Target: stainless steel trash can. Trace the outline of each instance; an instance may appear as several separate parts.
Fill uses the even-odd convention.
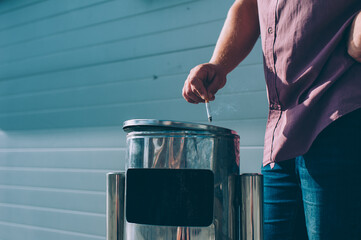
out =
[[[239,137],[237,133],[229,129],[208,125],[191,123],[142,119],[125,121],[123,128],[127,133],[127,151],[125,171],[125,193],[123,199],[117,203],[124,205],[117,208],[125,209],[123,220],[123,238],[141,240],[173,240],[189,239],[200,240],[221,240],[228,239],[237,240],[241,238],[240,227],[240,221],[241,213],[249,214],[240,208],[249,206],[241,203],[248,191],[258,191],[262,188],[245,188],[245,182],[239,174]],[[254,210],[262,211],[262,206],[257,207],[253,201],[252,206]],[[263,195],[253,193],[253,200]],[[109,238],[112,234],[108,232],[107,239],[113,240],[118,238]],[[249,234],[247,236],[261,236],[261,234]],[[244,194],[240,194],[240,189],[244,189]],[[253,178],[262,178],[255,174]],[[260,224],[261,220],[251,224]],[[261,231],[261,227],[253,229]],[[109,205],[115,203],[108,201]],[[259,200],[257,204],[263,201]]]

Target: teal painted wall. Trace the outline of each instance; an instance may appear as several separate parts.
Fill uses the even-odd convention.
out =
[[[68,240],[105,239],[105,174],[111,171],[124,169],[125,137],[121,127],[123,121],[134,118],[153,118],[206,123],[207,119],[204,104],[195,105],[189,104],[182,99],[181,90],[185,79],[191,67],[209,60],[229,7],[233,1],[228,0],[19,0],[1,0],[0,5],[0,240]],[[255,47],[247,59],[230,74],[225,88],[221,90],[212,104],[214,124],[236,130],[241,135],[241,172],[260,172],[267,107],[260,42]]]

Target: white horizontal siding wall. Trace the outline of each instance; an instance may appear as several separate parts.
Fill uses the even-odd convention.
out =
[[[124,169],[125,137],[121,127],[123,121],[134,118],[149,118],[199,122],[206,122],[204,104],[195,105],[189,104],[182,99],[181,90],[185,79],[191,67],[209,60],[232,0],[61,0],[1,0],[0,5],[0,240],[68,240],[105,239],[105,174],[111,171]],[[241,172],[260,172],[267,107],[260,42],[256,43],[255,48],[247,59],[230,74],[227,86],[220,91],[212,105],[214,113],[214,124],[236,130],[241,135]]]

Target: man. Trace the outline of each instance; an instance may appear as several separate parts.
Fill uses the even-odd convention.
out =
[[[189,103],[198,103],[215,99],[215,93],[226,84],[226,75],[235,68],[251,51],[259,35],[261,35],[264,60],[264,67],[269,103],[269,113],[265,136],[263,165],[262,172],[264,176],[264,239],[320,239],[324,240],[341,239],[361,239],[361,63],[361,0],[305,0],[301,1],[289,0],[236,0],[230,9],[210,62],[199,65],[192,69],[184,85],[183,96]]]

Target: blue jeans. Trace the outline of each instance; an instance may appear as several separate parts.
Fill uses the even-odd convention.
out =
[[[313,143],[310,149],[305,155],[278,163],[271,169],[269,165],[262,168],[262,173],[264,177],[264,240],[337,240],[361,240],[361,111],[358,110],[341,118],[333,123],[322,132]]]

